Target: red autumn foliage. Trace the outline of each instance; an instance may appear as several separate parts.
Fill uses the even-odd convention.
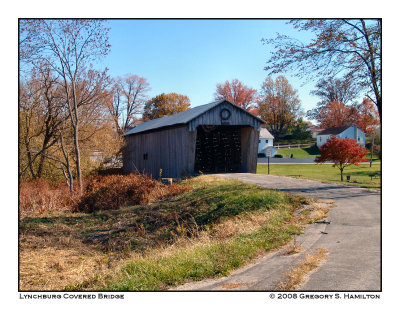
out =
[[[128,175],[116,175],[94,176],[86,180],[86,186],[83,195],[76,194],[71,195],[68,188],[65,184],[55,185],[51,185],[47,180],[41,179],[33,181],[21,181],[20,185],[19,202],[21,216],[26,216],[32,213],[42,213],[46,211],[69,211],[92,212],[102,210],[115,209],[132,204],[145,204],[154,201],[174,196],[182,193],[189,188],[176,184],[164,185],[160,182],[146,175],[134,174]]]
[[[339,167],[341,174],[341,181],[343,181],[343,171],[346,166],[353,165],[359,165],[359,163],[367,160],[365,157],[368,152],[367,149],[358,144],[356,140],[348,138],[341,139],[334,136],[327,141],[324,145],[320,147],[320,156],[315,159],[315,163],[323,163],[329,161],[333,161],[333,167]]]
[[[379,114],[373,102],[369,98],[364,98],[362,103],[354,106],[356,117],[356,121],[357,127],[361,129],[365,133],[369,134],[373,133],[376,126],[380,124],[379,118]]]
[[[48,180],[42,179],[38,179],[34,180],[21,181],[19,187],[19,207],[20,215],[23,216],[33,213],[41,214],[46,211],[70,211],[72,206],[79,200],[79,195],[75,192],[72,196],[70,193],[69,187],[64,184],[51,184]]]
[[[248,109],[248,113],[249,112],[256,116],[259,116],[260,112],[259,113],[259,109],[258,107],[255,107]]]
[[[354,119],[351,107],[346,105],[341,102],[337,101],[332,101],[324,106],[319,112],[316,118],[321,128],[339,127],[346,126],[350,126],[354,123]]]
[[[217,84],[217,89],[215,95],[214,93],[215,100],[219,100],[226,99],[248,111],[252,111],[254,114],[255,105],[258,99],[257,90],[248,87],[244,85],[237,79],[233,79],[232,82],[226,81],[222,85],[222,83]]]
[[[363,132],[368,134],[373,132],[375,126],[379,125],[379,115],[377,110],[371,100],[365,97],[360,104],[345,105],[344,103],[337,101],[332,101],[321,108],[316,117],[317,122],[318,121],[321,128],[349,126],[356,124]]]

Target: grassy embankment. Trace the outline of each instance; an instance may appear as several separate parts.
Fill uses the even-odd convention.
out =
[[[183,182],[194,188],[180,195],[146,205],[129,206],[116,210],[104,210],[94,213],[46,213],[21,219],[20,228],[20,290],[164,290],[189,281],[226,275],[232,270],[242,265],[258,255],[288,242],[295,235],[301,233],[303,226],[310,221],[309,212],[296,217],[293,212],[303,205],[311,203],[309,199],[234,181],[217,179],[207,176],[203,176]],[[323,217],[326,210],[319,210],[318,217]]]
[[[287,164],[283,165],[275,164],[270,164],[270,174],[272,175],[285,176],[316,180],[329,183],[335,183],[368,188],[377,189],[381,189],[381,178],[380,174],[381,168],[381,164],[375,164],[370,168],[369,164],[360,164],[358,167],[353,165],[345,168],[343,173],[345,181],[341,182],[340,179],[340,172],[338,168],[328,164]],[[257,174],[267,174],[268,170],[267,165],[257,165]],[[350,183],[346,181],[346,176],[349,175],[351,181]],[[370,174],[377,174],[377,176],[371,179]]]

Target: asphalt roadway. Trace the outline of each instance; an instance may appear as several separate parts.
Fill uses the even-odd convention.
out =
[[[270,164],[315,164],[314,159],[315,158],[277,158],[271,157],[270,160]],[[257,159],[257,163],[260,164],[266,164],[268,163],[268,159],[262,157]]]
[[[320,248],[326,249],[329,253],[324,263],[317,269],[308,275],[308,280],[297,290],[304,291],[381,291],[381,207],[380,192],[348,186],[323,183],[316,181],[268,175],[241,173],[233,174],[217,174],[218,177],[235,179],[273,189],[302,194],[307,196],[324,200],[334,200],[335,207],[331,207],[325,223],[311,224],[305,229],[305,233],[297,237],[296,242],[301,243],[302,253],[290,256],[283,255],[283,249],[273,251],[226,277],[217,279],[211,279],[193,283],[189,283],[174,289],[179,290],[204,290],[208,291],[217,290],[243,290],[258,291],[273,290],[286,271],[294,267],[306,253],[311,253]]]

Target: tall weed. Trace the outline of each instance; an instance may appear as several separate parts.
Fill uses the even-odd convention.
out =
[[[75,193],[71,194],[68,187],[64,184],[53,185],[47,180],[41,179],[30,181],[21,181],[19,188],[19,202],[21,216],[25,216],[32,213],[42,214],[46,211],[75,211],[91,213],[97,211],[115,209],[132,204],[145,204],[157,200],[180,194],[188,188],[178,184],[164,185],[158,181],[146,175],[136,174],[128,175],[115,175],[91,176],[84,181],[84,190],[82,195]]]
[[[20,215],[23,216],[33,213],[41,214],[46,211],[70,211],[73,205],[79,200],[79,196],[77,193],[71,194],[68,187],[64,184],[55,185],[44,179],[40,179],[36,180],[20,181],[19,192],[19,207]]]

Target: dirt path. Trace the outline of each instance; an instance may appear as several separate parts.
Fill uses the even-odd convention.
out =
[[[296,238],[296,243],[301,244],[302,252],[291,256],[284,256],[285,248],[267,254],[247,266],[235,271],[228,277],[217,279],[206,280],[194,283],[188,283],[175,289],[180,290],[273,290],[285,271],[291,269],[306,253],[310,253],[319,248],[327,249],[330,253],[323,265],[309,275],[308,280],[298,289],[305,291],[379,291],[381,287],[381,229],[380,224],[381,208],[379,192],[346,186],[322,183],[317,181],[243,173],[244,174],[221,174],[217,177],[230,178],[270,188],[296,193],[315,198],[326,200],[334,200],[336,207],[330,210],[327,221],[331,224],[314,224],[307,227],[304,234]]]

